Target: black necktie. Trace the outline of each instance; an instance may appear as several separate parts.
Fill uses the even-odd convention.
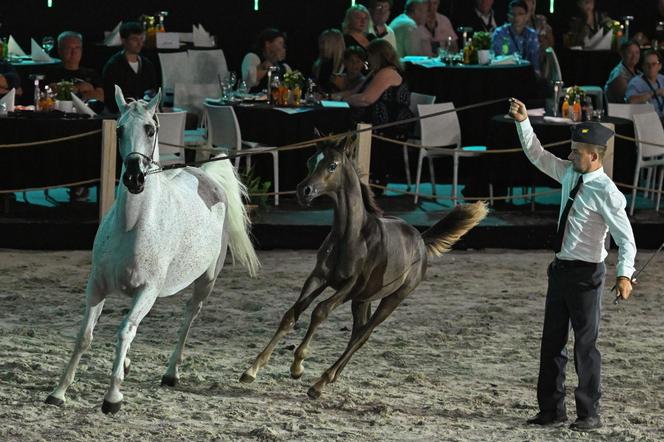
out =
[[[580,175],[576,185],[571,191],[564,209],[559,222],[555,238],[553,244],[553,249],[557,254],[561,249],[562,243],[565,230],[569,213],[582,183],[583,183],[583,175]]]

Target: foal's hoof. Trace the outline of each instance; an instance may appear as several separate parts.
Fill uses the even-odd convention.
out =
[[[243,373],[240,379],[240,382],[245,384],[252,383],[254,380],[255,382],[255,376],[251,376],[251,375],[245,372],[246,373]]]
[[[63,406],[65,401],[56,397],[52,395],[50,395],[46,398],[45,402],[46,404],[60,407]]]
[[[321,390],[316,388],[313,386],[308,389],[307,393],[310,399],[317,399],[321,397],[322,391]]]
[[[177,377],[164,375],[161,381],[161,385],[164,386],[174,387],[177,385],[179,381]]]
[[[121,408],[122,402],[112,403],[105,400],[104,401],[101,409],[104,414],[114,414],[118,412]]]

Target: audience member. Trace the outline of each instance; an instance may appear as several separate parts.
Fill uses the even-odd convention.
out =
[[[22,90],[20,80],[20,78],[15,69],[12,65],[4,60],[0,59],[0,96],[4,96],[6,94],[12,89],[16,89],[15,94],[18,95],[22,95]]]
[[[392,0],[371,0],[369,3],[369,9],[371,17],[371,21],[369,27],[369,33],[374,34],[377,38],[381,38],[389,42],[396,50],[396,37],[393,31],[387,23],[390,16],[392,6],[393,6]]]
[[[458,52],[458,37],[449,18],[438,12],[440,0],[430,0],[429,8],[427,18],[423,26],[430,39],[431,49],[432,54],[436,55],[441,46],[449,51]]]
[[[576,13],[571,19],[568,33],[564,37],[564,42],[567,47],[580,46],[585,46],[585,39],[593,36],[603,29],[609,26],[612,22],[611,18],[605,13],[598,11],[595,7],[595,0],[576,0]]]
[[[49,73],[46,78],[46,83],[50,85],[53,90],[56,90],[56,83],[62,81],[69,81],[74,83],[74,91],[78,97],[86,101],[93,99],[104,103],[104,92],[103,83],[100,75],[93,69],[79,66],[82,56],[82,48],[83,38],[80,33],[69,31],[65,31],[58,36],[57,41],[58,53],[62,61],[62,65],[56,68]]]
[[[346,47],[355,46],[359,46],[366,49],[370,41],[376,38],[376,36],[368,32],[369,27],[370,15],[368,9],[362,5],[358,4],[348,8],[346,11],[345,17],[342,24],[342,30],[344,35],[344,39]]]
[[[357,122],[366,122],[374,125],[379,125],[411,118],[413,115],[409,108],[410,100],[410,94],[398,56],[391,44],[384,40],[378,39],[369,44],[367,51],[370,73],[366,80],[359,89],[357,93],[347,97],[346,101],[351,105],[353,118]],[[376,148],[372,157],[372,162],[371,178],[376,182],[385,184],[389,175],[390,153],[394,163],[400,164],[395,160],[401,157],[401,149],[395,149],[395,145],[391,143],[387,146],[382,143],[372,143]],[[412,125],[405,124],[391,127],[377,131],[381,135],[392,138],[405,139]]]
[[[537,33],[539,40],[540,56],[540,60],[542,60],[547,48],[554,46],[555,40],[552,28],[548,22],[546,16],[540,14],[536,14],[536,0],[525,0],[528,7],[529,15],[527,26],[535,30]]]
[[[462,10],[455,22],[459,26],[470,27],[475,31],[493,32],[497,26],[497,20],[493,8],[494,0],[472,0],[472,7],[468,7],[465,12]]]
[[[259,33],[254,51],[246,54],[242,62],[241,68],[242,72],[242,78],[250,89],[250,91],[255,93],[267,88],[267,73],[270,68],[276,68],[274,74],[282,78],[285,73],[291,71],[290,66],[285,62],[286,56],[286,37],[284,33],[274,28],[268,28]]]
[[[529,61],[533,66],[536,72],[539,73],[540,61],[539,42],[537,34],[533,29],[527,27],[527,23],[529,18],[528,7],[524,0],[512,0],[508,7],[508,22],[496,29],[492,36],[492,46],[495,53],[504,55],[516,53],[520,54],[521,58]]]
[[[319,46],[319,55],[312,68],[312,76],[319,86],[321,91],[328,93],[337,90],[334,82],[337,77],[343,70],[343,62],[345,46],[343,34],[337,29],[328,29],[321,33],[318,40]]]
[[[398,16],[391,22],[389,26],[394,31],[397,43],[396,50],[399,57],[404,57],[410,55],[417,55],[432,56],[430,40],[429,36],[424,28],[419,26],[424,25],[427,17],[429,6],[429,0],[407,0],[404,12]]]
[[[155,94],[159,86],[156,73],[153,63],[148,59],[140,55],[145,41],[145,33],[141,24],[137,22],[124,22],[120,28],[120,35],[123,49],[111,57],[103,69],[104,96],[110,98],[104,103],[111,112],[117,113],[118,109],[114,99],[115,91],[114,86],[118,85],[122,90],[126,98],[140,99]]]
[[[364,71],[365,73],[367,62],[367,55],[365,50],[358,46],[351,46],[344,51],[343,59],[344,73],[338,76],[336,84],[337,88],[340,92],[340,97],[346,97],[356,92],[365,80]]]
[[[630,80],[637,76],[637,68],[640,57],[640,46],[633,40],[622,44],[620,49],[621,61],[611,72],[604,88],[606,98],[608,102],[615,103],[624,103],[628,84]]]
[[[652,103],[661,120],[664,116],[664,75],[659,73],[662,66],[661,62],[661,58],[658,52],[653,50],[649,50],[644,53],[642,65],[642,74],[636,76],[629,81],[625,97],[625,101],[629,103]]]

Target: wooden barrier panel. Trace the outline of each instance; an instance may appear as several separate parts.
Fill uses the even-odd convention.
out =
[[[116,162],[117,148],[117,143],[116,132],[117,124],[115,120],[103,120],[102,125],[101,167],[100,176],[100,193],[98,197],[99,201],[99,218],[100,224],[103,217],[108,211],[114,203],[115,195]]]
[[[370,124],[362,123],[358,123],[356,129],[359,130],[366,130],[358,134],[358,140],[357,138],[358,147],[356,150],[356,163],[361,174],[361,181],[367,184],[369,183],[369,179],[371,156],[371,151],[372,131],[364,129],[372,128]]]

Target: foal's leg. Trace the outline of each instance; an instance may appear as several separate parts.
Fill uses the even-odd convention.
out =
[[[368,321],[371,315],[371,302],[362,302],[353,300],[351,306],[353,317],[353,322],[351,338],[355,337],[358,332]]]
[[[73,381],[78,364],[83,353],[89,349],[93,338],[93,331],[95,326],[102,311],[105,300],[105,295],[100,293],[94,288],[91,279],[88,283],[84,316],[81,323],[72,355],[68,364],[60,379],[59,383],[55,390],[48,396],[45,402],[48,404],[60,406],[64,404],[66,391]]]
[[[254,362],[243,374],[240,379],[241,382],[248,383],[254,381],[258,371],[266,365],[279,340],[291,330],[301,314],[311,303],[327,287],[327,283],[321,278],[312,273],[307,279],[296,302],[284,315],[277,330],[271,340],[257,357]]]
[[[136,334],[137,329],[141,321],[151,309],[158,296],[159,292],[155,287],[142,287],[134,297],[132,308],[126,316],[120,326],[118,330],[116,346],[116,355],[112,370],[110,385],[104,397],[102,408],[103,413],[115,413],[120,410],[123,398],[123,396],[119,389],[124,379],[125,371],[125,363],[126,355],[133,340]]]
[[[335,381],[337,377],[355,352],[367,341],[374,328],[384,321],[394,310],[412,291],[418,284],[414,284],[407,287],[403,286],[392,294],[382,299],[376,310],[369,320],[351,339],[346,349],[339,359],[327,370],[323,374],[319,380],[308,390],[308,395],[314,399],[320,397],[322,390],[327,384]]]
[[[170,358],[167,370],[162,379],[161,384],[173,387],[178,383],[179,379],[178,368],[181,362],[184,348],[192,323],[202,309],[203,303],[212,292],[216,278],[211,279],[206,273],[195,281],[194,286],[193,295],[188,302],[186,308],[185,315],[178,333],[178,342],[175,349]]]

